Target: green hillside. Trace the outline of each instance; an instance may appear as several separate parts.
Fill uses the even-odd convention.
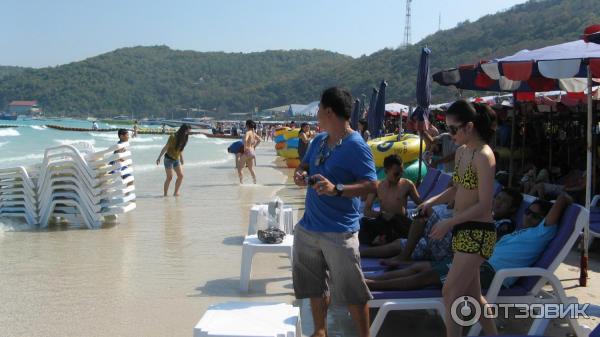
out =
[[[326,85],[337,83],[352,89],[353,94],[358,95],[365,93],[369,98],[371,90],[383,78],[387,79],[388,85],[386,93],[387,101],[397,101],[406,104],[415,104],[415,84],[421,47],[427,46],[432,50],[431,59],[432,72],[443,69],[455,67],[460,64],[475,63],[483,59],[490,59],[509,55],[523,49],[533,49],[549,45],[578,39],[587,25],[600,23],[600,3],[596,0],[538,0],[515,6],[508,11],[486,16],[472,23],[465,22],[452,29],[440,31],[427,37],[413,46],[400,50],[385,49],[368,56],[359,58],[350,63],[340,64],[329,71],[302,75],[292,78],[286,83],[278,83],[280,90],[299,94],[291,99],[299,101],[307,95],[307,88],[315,87],[320,88]],[[442,102],[456,98],[456,90],[433,84],[433,102]]]
[[[350,88],[355,95],[370,94],[370,88],[384,78],[388,81],[388,100],[414,104],[416,71],[421,46],[427,45],[432,51],[432,71],[513,53],[524,48],[530,49],[576,39],[587,25],[600,22],[600,11],[597,0],[543,0],[516,6],[507,11],[486,16],[472,23],[465,22],[452,29],[440,31],[405,49],[384,49],[368,56],[357,58],[320,50],[270,51],[244,54],[240,53],[177,51],[164,46],[124,48],[81,61],[59,66],[38,69],[11,67],[0,67],[0,108],[5,107],[10,100],[37,99],[48,114],[75,115],[92,114],[98,117],[133,113],[137,116],[170,116],[173,111],[194,107],[213,111],[217,114],[252,110],[256,107],[265,108],[291,103],[302,103],[317,99],[321,90],[327,86],[338,85]],[[453,90],[433,85],[434,102],[450,100],[456,96]]]

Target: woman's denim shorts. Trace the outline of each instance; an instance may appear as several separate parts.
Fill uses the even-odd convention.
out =
[[[164,165],[165,169],[172,169],[177,167],[181,165],[180,161],[178,160],[174,160],[166,156],[164,158]]]

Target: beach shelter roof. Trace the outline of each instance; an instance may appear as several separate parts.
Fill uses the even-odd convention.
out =
[[[592,77],[600,77],[600,45],[593,43],[588,43],[578,40],[533,50],[523,50],[513,55],[481,64],[481,71],[492,80],[498,80],[503,77],[512,82],[514,87],[526,81],[533,89],[537,87],[556,87],[568,92],[584,92],[587,87],[587,65],[589,61]],[[534,91],[543,91],[541,90],[530,90]]]
[[[408,117],[409,111],[409,106],[394,102],[390,103],[385,104],[385,112],[386,116],[400,116],[401,113],[403,117]]]
[[[600,78],[600,45],[579,40],[532,50],[522,50],[513,55],[498,59],[474,64],[469,64],[450,69],[437,72],[433,77],[436,82],[444,86],[453,85],[460,89],[486,91],[531,92],[562,90],[569,92],[584,92],[587,86],[587,62],[589,61],[593,77]]]
[[[596,42],[600,33],[600,25],[594,25],[586,28],[583,39],[545,47],[533,50],[523,50],[513,55],[476,65],[462,73],[457,69],[437,74],[436,82],[445,85],[454,85],[462,89],[481,88],[476,90],[494,90],[485,88],[497,87],[501,91],[536,91],[563,90],[570,92],[583,93],[587,90],[587,149],[586,206],[589,210],[591,197],[592,145],[592,96],[593,78],[600,78],[600,46]],[[579,282],[584,286],[587,282],[587,243],[589,235],[589,223],[584,229],[584,248],[582,258],[582,271]],[[525,90],[524,86],[528,86],[530,90]]]
[[[319,102],[320,101],[313,101],[306,105],[297,105],[297,106],[293,113],[294,113],[293,116],[309,116],[313,117],[316,116],[318,110]]]

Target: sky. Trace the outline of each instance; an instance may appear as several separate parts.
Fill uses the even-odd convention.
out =
[[[0,23],[0,65],[36,67],[55,66],[85,59],[123,47],[165,45],[179,50],[241,52],[252,52],[268,50],[311,49],[324,49],[356,57],[370,54],[384,48],[396,48],[403,43],[406,0],[294,0],[93,0],[1,0],[3,13]],[[441,13],[441,29],[449,29],[466,20],[474,21],[483,16],[507,9],[526,0],[412,0],[411,38],[412,44],[437,31]]]

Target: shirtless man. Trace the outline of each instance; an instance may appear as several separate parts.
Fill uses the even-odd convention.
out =
[[[378,183],[377,194],[370,194],[367,198],[364,211],[365,217],[361,219],[361,228],[359,234],[359,239],[361,243],[370,244],[382,244],[391,242],[400,237],[406,237],[411,224],[411,221],[406,214],[407,198],[409,195],[416,204],[420,204],[421,200],[414,184],[409,180],[402,178],[403,170],[403,164],[401,159],[396,155],[390,155],[384,159],[384,168],[386,175],[386,179]],[[378,198],[380,205],[380,211],[373,211],[372,208],[375,198]]]

